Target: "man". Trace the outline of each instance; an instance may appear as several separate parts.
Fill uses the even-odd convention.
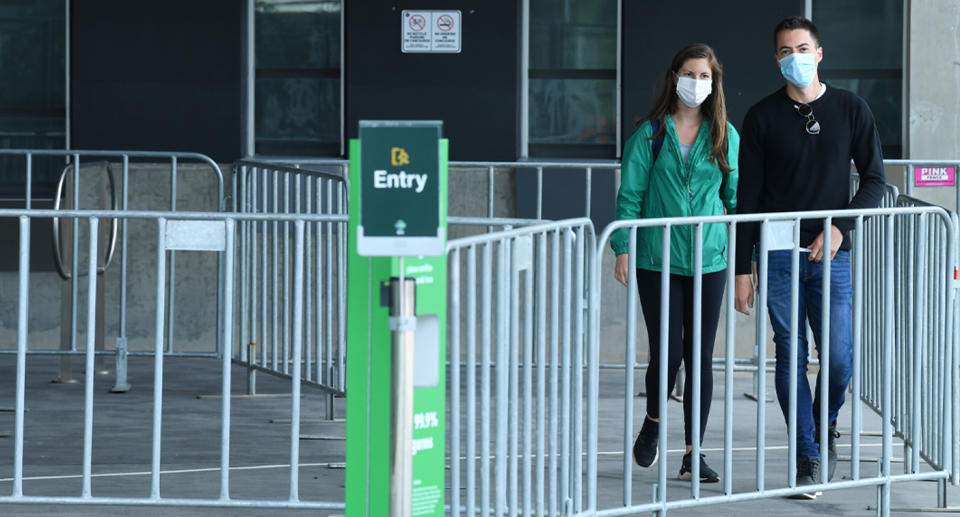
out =
[[[873,115],[864,100],[854,94],[820,82],[816,68],[824,57],[817,28],[812,22],[799,16],[783,19],[774,29],[775,55],[787,85],[754,105],[744,118],[739,159],[738,214],[771,212],[876,208],[882,196],[885,183],[880,142]],[[809,321],[819,354],[821,341],[822,281],[824,255],[830,253],[829,388],[828,475],[832,478],[836,463],[836,421],[852,371],[852,295],[849,259],[851,219],[832,219],[830,249],[824,249],[823,220],[804,220],[801,225],[800,285],[798,310],[797,389],[797,484],[804,485],[819,483],[821,462],[819,450],[820,382],[819,374],[813,402],[807,375],[808,344],[803,330],[805,318]],[[790,293],[792,250],[771,251],[768,256],[768,279],[767,303],[776,345],[775,387],[781,408],[786,418],[789,408]],[[735,308],[746,315],[753,306],[753,282],[751,264],[759,234],[759,223],[746,223],[738,227],[735,293]],[[849,189],[851,157],[860,175],[860,186],[851,201]]]

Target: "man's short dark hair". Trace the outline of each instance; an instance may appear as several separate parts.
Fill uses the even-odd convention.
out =
[[[816,46],[820,47],[820,37],[819,32],[816,26],[811,20],[798,16],[792,16],[784,19],[777,24],[773,32],[775,53],[777,51],[778,37],[779,33],[783,31],[803,29],[808,31],[813,39]]]

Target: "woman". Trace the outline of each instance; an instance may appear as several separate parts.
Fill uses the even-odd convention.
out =
[[[637,121],[638,127],[626,144],[623,155],[621,184],[616,205],[617,219],[702,216],[712,216],[735,212],[739,137],[732,125],[727,122],[721,68],[712,49],[708,45],[694,44],[679,50],[665,74],[657,100],[648,114]],[[724,224],[711,224],[704,227],[702,237],[702,313],[701,343],[693,344],[693,298],[695,227],[688,225],[675,227],[671,230],[667,386],[673,386],[681,361],[685,364],[685,393],[692,394],[693,354],[699,352],[701,361],[700,436],[702,440],[712,397],[712,357],[725,281],[727,238]],[[660,371],[660,290],[662,230],[656,227],[638,229],[636,253],[636,273],[639,295],[649,338],[650,360],[646,375],[647,413],[633,449],[634,459],[640,466],[649,467],[657,461]],[[611,238],[611,245],[616,255],[615,278],[626,286],[628,279],[628,229],[620,229]],[[686,450],[680,469],[680,479],[691,479],[691,396],[683,400]],[[718,482],[720,477],[700,456],[700,478],[702,482]]]

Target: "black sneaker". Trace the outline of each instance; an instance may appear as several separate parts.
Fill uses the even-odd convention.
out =
[[[715,483],[719,481],[719,475],[705,463],[705,454],[700,454],[699,475],[701,483]],[[691,452],[687,452],[682,459],[682,463],[679,474],[679,479],[684,480],[692,480],[692,475]]]
[[[828,429],[828,481],[833,479],[837,465],[836,440],[840,435],[836,428],[837,426],[836,422],[833,422]],[[819,424],[816,424],[816,430],[815,441],[818,447],[820,443],[819,436],[820,429]]]
[[[802,455],[798,455],[797,460],[797,476],[796,483],[798,487],[813,485],[818,484],[820,464],[819,458],[809,458]],[[819,491],[813,491],[809,492],[795,494],[789,497],[795,499],[814,499],[823,493]]]
[[[642,467],[650,467],[655,464],[658,458],[659,451],[658,444],[659,424],[645,417],[644,422],[633,447],[633,455],[636,463]]]

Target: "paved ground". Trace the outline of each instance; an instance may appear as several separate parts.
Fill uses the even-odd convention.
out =
[[[219,492],[220,399],[197,396],[219,393],[219,363],[212,359],[167,359],[166,363],[161,491],[164,497],[216,498]],[[28,361],[24,492],[28,495],[79,495],[83,436],[82,384],[60,385],[48,382],[56,375],[57,359],[32,356]],[[112,376],[98,376],[95,388],[96,414],[93,450],[94,496],[148,497],[150,486],[150,448],[152,408],[152,358],[130,358],[131,392],[111,395]],[[289,397],[234,398],[232,413],[231,497],[245,499],[285,499],[289,493]],[[336,465],[344,460],[343,421],[322,422],[327,397],[313,390],[304,389],[301,433],[320,439],[301,439],[299,496],[302,500],[343,501],[344,471]],[[760,501],[671,511],[670,515],[874,515],[876,489],[864,488],[827,493],[813,502],[777,498]],[[605,508],[622,500],[621,447],[622,372],[607,370],[602,375],[599,499]],[[184,516],[339,515],[341,511],[145,507],[0,504],[0,515],[50,515],[95,516],[144,515]],[[735,374],[735,491],[750,490],[754,482],[755,402],[741,396],[751,386],[749,374]],[[778,407],[767,403],[767,487],[785,486],[785,433]],[[935,503],[935,482],[916,482],[896,486],[892,494],[894,507],[929,507]],[[718,383],[704,449],[711,464],[719,470],[722,465],[722,384]],[[14,356],[0,356],[0,406],[14,405]],[[0,437],[0,495],[11,493],[13,437]],[[634,469],[632,484],[634,501],[649,500],[656,469]],[[681,405],[670,403],[671,444],[682,444]],[[258,378],[259,393],[284,393],[290,384],[262,374]],[[840,455],[849,455],[849,415],[841,414]],[[879,457],[878,437],[864,436],[862,453],[865,458]],[[671,497],[686,497],[690,483],[672,479],[668,482]],[[673,449],[666,459],[670,479],[676,477],[681,451]],[[0,433],[13,431],[13,412],[1,412]],[[244,393],[244,370],[234,368],[234,393]],[[879,430],[879,420],[865,408],[865,430]],[[960,505],[960,489],[949,487],[948,502]],[[718,494],[722,487],[703,485],[702,496]],[[646,404],[643,398],[635,398],[635,410],[639,416]],[[343,399],[336,400],[337,418],[343,419]],[[849,475],[849,461],[838,468],[838,476]],[[876,464],[863,462],[864,472],[872,472]],[[74,371],[79,378],[82,368],[78,359]]]
[[[827,491],[814,501],[780,498],[669,511],[668,515],[712,516],[724,515],[739,516],[876,515],[877,488],[867,487],[837,491]],[[601,398],[599,482],[599,499],[604,509],[621,505],[623,499],[622,454],[622,415],[623,371],[607,371],[601,374]],[[756,403],[742,395],[752,390],[752,373],[736,373],[734,384],[734,421],[733,489],[735,493],[753,491],[756,485]],[[778,404],[770,400],[766,405],[766,466],[765,487],[771,489],[787,486],[787,442],[786,427]],[[670,402],[670,452],[666,461],[669,499],[685,499],[690,497],[690,482],[677,479],[683,449],[682,407],[679,402]],[[709,464],[722,474],[723,458],[723,408],[724,390],[722,374],[715,374],[713,405],[703,446]],[[918,515],[904,510],[936,506],[936,482],[927,481],[894,485],[892,496],[893,515]],[[876,474],[880,452],[880,418],[871,410],[862,405],[864,435],[861,439],[861,476]],[[850,479],[850,407],[849,399],[840,413],[838,428],[842,435],[838,442],[839,462],[835,480]],[[653,485],[658,477],[659,462],[650,469],[633,468],[632,496],[634,504],[652,500]],[[902,472],[903,441],[894,439],[895,472]],[[701,497],[720,495],[723,490],[722,484],[701,484]],[[636,397],[634,407],[637,423],[647,406],[644,398]],[[947,503],[960,504],[960,488],[949,486]],[[773,376],[767,375],[767,394],[774,398]],[[642,371],[635,380],[642,387]]]

